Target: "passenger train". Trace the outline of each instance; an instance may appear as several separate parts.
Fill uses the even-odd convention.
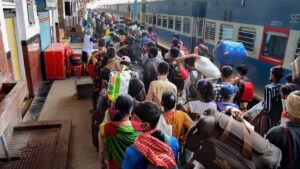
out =
[[[248,77],[252,80],[255,85],[255,93],[258,98],[262,98],[264,86],[269,83],[269,69],[275,65],[282,65],[286,71],[286,75],[292,71],[290,65],[294,60],[297,53],[300,52],[300,7],[299,0],[273,0],[269,1],[255,0],[146,0],[142,0],[138,6],[138,22],[142,23],[148,26],[153,26],[158,37],[160,46],[166,47],[170,47],[173,32],[179,34],[186,47],[190,50],[195,46],[195,41],[198,36],[203,37],[207,45],[212,51],[219,40],[228,40],[242,42],[249,53],[245,63],[249,68]],[[133,3],[120,4],[100,6],[102,10],[133,18]]]

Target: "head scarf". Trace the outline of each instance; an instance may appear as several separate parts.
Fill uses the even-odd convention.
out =
[[[300,120],[300,91],[298,90],[299,91],[295,91],[290,94],[289,95],[287,99],[287,106],[286,104],[287,111],[289,114],[296,118],[299,118]]]

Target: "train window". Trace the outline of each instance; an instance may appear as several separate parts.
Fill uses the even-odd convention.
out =
[[[150,13],[148,19],[149,17],[149,24],[152,24],[153,22],[153,17]]]
[[[157,15],[157,26],[161,26],[161,15]]]
[[[263,51],[262,51],[264,56],[274,59],[278,60],[282,60],[284,57],[284,56],[286,49],[288,37],[284,34],[270,32],[266,32],[264,36],[264,42]]]
[[[168,29],[174,29],[174,18],[171,16],[169,16],[168,19]]]
[[[175,20],[175,30],[180,32],[181,31],[182,19],[180,17],[176,17]]]
[[[216,24],[212,22],[205,22],[205,31],[204,29],[205,33],[205,38],[206,40],[210,40],[214,41],[215,39],[216,28]]]
[[[296,49],[295,58],[299,56],[297,55],[300,55],[300,40],[299,38]]]
[[[249,28],[241,27],[239,30],[238,38],[238,42],[244,43],[243,44],[248,51],[254,51],[255,40],[256,34],[256,30],[252,28]]]
[[[166,28],[167,26],[167,16],[163,16],[162,19],[162,27]]]
[[[148,14],[145,14],[145,22],[148,23],[149,23],[148,16]]]
[[[183,33],[190,34],[191,30],[191,19],[189,18],[184,18],[183,23]]]
[[[233,27],[230,25],[226,25],[222,24],[220,30],[219,39],[222,40],[233,40]]]

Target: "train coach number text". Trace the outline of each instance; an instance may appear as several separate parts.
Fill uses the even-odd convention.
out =
[[[291,14],[290,17],[290,23],[291,23],[295,24],[300,23],[300,14]]]

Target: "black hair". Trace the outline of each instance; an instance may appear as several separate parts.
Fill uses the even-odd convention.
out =
[[[203,80],[199,80],[197,83],[197,89],[198,93],[200,96],[202,100],[202,101],[207,103],[213,101],[214,99],[214,93],[213,86],[211,82],[205,79]]]
[[[188,58],[185,60],[185,64],[191,66],[189,67],[194,67],[195,62],[195,58]]]
[[[105,40],[106,39],[102,38],[98,41],[98,47],[105,47]]]
[[[173,39],[172,42],[172,47],[178,47],[179,49],[179,40],[177,39]]]
[[[276,66],[271,68],[271,72],[278,81],[282,80],[281,79],[284,75],[284,68],[283,70],[282,66]]]
[[[221,71],[221,73],[222,77],[227,78],[231,77],[233,73],[233,68],[230,66],[222,66]]]
[[[150,123],[152,129],[156,128],[157,123],[159,122],[160,117],[162,113],[162,111],[158,105],[152,102],[148,101],[144,101],[144,102],[139,103],[137,107],[134,108],[133,112],[140,118],[142,122],[145,122]]]
[[[241,75],[245,76],[246,75],[248,71],[248,67],[244,64],[241,64],[237,66],[236,69],[239,73],[240,72]]]
[[[292,74],[291,73],[287,75],[286,74],[285,78],[288,83],[293,83]]]
[[[167,91],[163,93],[162,98],[162,102],[163,106],[166,110],[170,110],[176,107],[176,94],[174,94],[174,93],[170,91]]]
[[[111,73],[111,70],[107,68],[102,68],[100,71],[101,78],[104,80],[109,81]]]
[[[113,36],[112,39],[113,42],[120,42],[120,40],[119,36]]]
[[[180,53],[179,49],[176,47],[172,47],[170,50],[170,55],[172,58],[176,58],[179,57]]]
[[[125,35],[125,30],[120,28],[119,30],[118,28],[118,34],[123,35]]]
[[[109,32],[113,32],[114,30],[115,29],[111,27],[109,30],[111,31]]]
[[[129,83],[128,92],[128,94],[134,98],[138,101],[144,101],[145,99],[145,88],[144,84],[142,80],[136,78],[132,78]]]
[[[149,48],[153,46],[157,47],[155,43],[151,42],[150,41],[147,45],[148,49]]]
[[[109,35],[112,39],[115,35],[114,33],[110,33]]]
[[[151,48],[150,46],[148,50],[149,56],[149,58],[155,58],[158,54],[158,48],[155,46],[151,46]]]
[[[281,92],[285,95],[287,96],[291,93],[295,91],[300,89],[297,85],[292,83],[288,83],[288,84],[282,86],[281,88]]]
[[[133,107],[133,102],[134,104],[132,97],[128,95],[119,95],[116,100],[115,105],[115,110],[116,110],[115,114],[111,117],[112,121],[118,121],[122,120],[123,117],[129,114],[131,110]]]
[[[109,47],[107,50],[107,57],[110,58],[115,58],[116,54],[116,49],[113,47]]]
[[[197,45],[202,44],[204,44],[204,39],[202,37],[198,37],[197,40]]]
[[[148,27],[147,31],[150,32],[154,31],[153,30],[153,28],[152,27]]]
[[[158,73],[161,73],[159,74],[164,75],[168,74],[169,70],[169,64],[165,62],[161,62],[158,66],[157,71],[158,69]]]

